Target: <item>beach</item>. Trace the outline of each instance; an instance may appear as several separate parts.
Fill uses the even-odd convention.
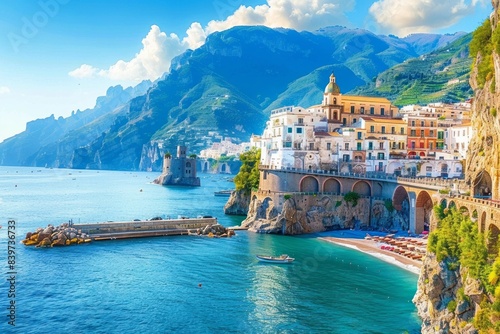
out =
[[[423,262],[420,260],[413,259],[390,250],[382,249],[381,246],[388,245],[384,242],[380,242],[376,240],[369,240],[364,238],[367,234],[367,231],[351,230],[343,230],[337,231],[325,232],[319,239],[342,246],[351,248],[373,256],[402,268],[418,275]],[[368,233],[372,236],[386,237],[387,233],[377,233],[369,231]],[[421,238],[409,238],[414,239],[422,240]],[[393,237],[399,240],[397,235]]]

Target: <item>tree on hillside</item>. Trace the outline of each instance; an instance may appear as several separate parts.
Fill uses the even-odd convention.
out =
[[[244,190],[245,193],[250,193],[252,189],[258,189],[259,185],[259,172],[258,168],[260,160],[261,153],[260,149],[253,147],[252,149],[246,152],[241,154],[239,158],[242,163],[239,172],[234,179],[236,190]]]

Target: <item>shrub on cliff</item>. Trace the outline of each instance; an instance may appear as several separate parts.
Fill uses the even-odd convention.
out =
[[[240,160],[242,164],[238,173],[235,177],[234,180],[236,190],[244,190],[245,193],[250,193],[252,189],[258,189],[259,185],[259,178],[260,178],[258,166],[259,166],[261,152],[260,149],[252,148],[252,149],[240,155]]]
[[[488,250],[484,234],[480,233],[476,223],[472,222],[468,216],[453,208],[445,212],[442,207],[435,207],[436,216],[440,219],[437,229],[430,233],[428,245],[428,251],[436,254],[438,261],[449,260],[449,264],[455,269],[459,267],[467,268],[467,273],[472,277],[479,279],[486,292],[491,298],[484,298],[480,308],[474,319],[474,325],[479,331],[479,333],[489,333],[490,329],[496,332],[500,331],[500,323],[494,320],[500,317],[500,254],[488,254]]]

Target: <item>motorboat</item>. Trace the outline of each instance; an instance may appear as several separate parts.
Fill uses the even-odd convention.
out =
[[[277,257],[261,255],[256,255],[257,259],[262,262],[273,263],[292,263],[295,259],[285,254],[283,254]]]

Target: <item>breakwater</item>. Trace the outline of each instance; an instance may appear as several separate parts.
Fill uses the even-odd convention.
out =
[[[230,237],[235,234],[234,230],[230,230],[217,223],[217,218],[209,217],[202,218],[162,219],[157,220],[110,222],[75,224],[64,223],[59,226],[55,227],[49,224],[46,228],[39,228],[33,232],[28,232],[23,243],[27,246],[47,247],[60,246],[66,246],[94,241],[98,241],[149,237],[183,235],[204,235],[210,237]]]

